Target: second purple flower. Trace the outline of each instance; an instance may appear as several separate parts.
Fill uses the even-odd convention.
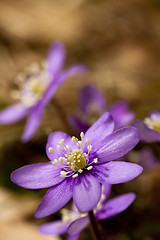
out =
[[[46,66],[41,69],[38,65],[32,65],[20,80],[20,87],[19,91],[14,92],[14,96],[18,101],[18,102],[8,107],[0,112],[0,124],[9,124],[14,123],[18,121],[27,116],[28,118],[25,129],[22,136],[21,141],[26,142],[32,138],[39,126],[42,119],[44,113],[45,107],[51,100],[57,90],[63,83],[67,78],[73,75],[78,73],[82,73],[86,71],[86,67],[82,65],[78,64],[72,66],[66,70],[62,70],[65,58],[65,49],[62,43],[58,42],[51,46],[46,63]]]

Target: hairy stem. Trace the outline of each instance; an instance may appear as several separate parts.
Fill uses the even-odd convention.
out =
[[[95,217],[93,211],[89,211],[88,213],[90,221],[91,228],[94,236],[96,240],[103,240],[103,239],[98,228],[97,223],[95,219]]]

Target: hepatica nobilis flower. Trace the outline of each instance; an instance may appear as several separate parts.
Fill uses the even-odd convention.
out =
[[[101,183],[107,183],[114,184],[126,182],[138,176],[142,171],[142,167],[136,164],[120,161],[112,161],[129,152],[139,141],[139,137],[137,129],[133,127],[126,127],[113,132],[114,128],[114,123],[110,114],[106,112],[89,128],[85,134],[83,133],[80,134],[81,140],[79,140],[75,137],[71,137],[63,132],[54,132],[49,136],[46,149],[50,162],[48,163],[42,163],[25,166],[13,172],[11,176],[12,181],[23,187],[33,189],[37,189],[50,187],[39,206],[35,214],[35,217],[40,218],[51,214],[62,208],[73,196],[73,200],[78,210],[83,213],[91,210],[96,206],[100,199],[101,195]]]
[[[129,110],[129,104],[125,101],[119,101],[109,107],[107,106],[105,98],[96,86],[89,84],[91,85],[88,84],[81,90],[79,99],[78,112],[77,116],[69,116],[69,120],[74,127],[80,131],[86,131],[102,114],[107,111],[111,114],[114,120],[116,129],[122,127],[126,126],[132,121],[134,117],[134,113],[130,111]]]
[[[78,239],[80,235],[82,230],[88,225],[89,225],[89,218],[87,214],[88,213],[80,213],[75,206],[76,205],[72,205],[72,210],[65,209],[65,208],[61,210],[62,218],[62,220],[59,220],[47,223],[40,226],[39,231],[44,234],[49,235],[56,235],[63,234],[67,232],[70,236],[66,239],[69,240],[74,240]],[[113,217],[127,209],[135,199],[135,195],[134,193],[130,193],[124,194],[114,198],[107,200],[108,197],[110,192],[111,185],[109,184],[106,184],[102,185],[102,191],[101,198],[99,202],[93,211],[97,220],[101,220],[106,219]]]
[[[160,141],[160,112],[155,111],[150,113],[149,113],[148,117],[147,117],[143,120],[145,121],[137,120],[133,123],[133,126],[137,128],[139,131],[140,136],[142,141],[149,143],[153,142]]]
[[[19,91],[12,92],[13,97],[19,101],[11,106],[5,109],[0,112],[0,124],[10,124],[16,122],[21,119],[28,115],[29,115],[24,132],[22,136],[22,141],[25,142],[29,140],[34,134],[39,126],[44,112],[44,108],[51,99],[56,91],[59,87],[69,76],[86,71],[85,67],[81,65],[74,65],[66,70],[61,70],[64,63],[65,57],[65,50],[63,45],[59,41],[53,45],[49,51],[48,58],[45,66],[41,69],[38,65],[32,64],[27,70],[24,74],[19,77],[19,87],[20,87]]]

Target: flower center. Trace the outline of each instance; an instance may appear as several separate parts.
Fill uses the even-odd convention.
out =
[[[75,143],[76,147],[76,149],[73,149],[71,150],[69,145],[65,145],[64,140],[65,139],[62,139],[60,140],[58,146],[57,144],[57,149],[62,152],[62,156],[58,158],[56,157],[53,151],[53,148],[51,147],[48,148],[48,151],[53,154],[55,158],[53,162],[52,160],[52,165],[55,166],[59,167],[62,169],[63,169],[60,173],[60,177],[68,177],[72,176],[74,178],[78,176],[78,174],[81,174],[84,170],[85,169],[89,171],[90,170],[93,168],[92,163],[97,163],[98,161],[98,159],[97,158],[93,159],[94,160],[90,162],[89,160],[89,156],[91,149],[92,151],[92,147],[90,144],[88,139],[86,139],[86,143],[88,144],[87,149],[88,147],[88,151],[87,153],[83,152],[83,140],[84,134],[82,131],[80,134],[81,139],[80,141],[75,137],[73,135],[72,140],[72,142]]]
[[[151,116],[144,119],[144,123],[150,128],[156,131],[160,132],[160,117],[159,117],[154,114],[151,115]]]
[[[28,85],[29,83],[29,87],[30,91],[36,95],[41,97],[43,94],[46,88],[46,84],[43,82],[37,81],[37,79],[33,77],[29,82]]]
[[[67,161],[68,166],[72,168],[72,166],[74,166],[74,170],[77,171],[80,169],[84,169],[86,165],[86,163],[85,159],[82,155],[82,154],[77,151],[72,151],[72,153],[68,155],[68,163]]]
[[[23,72],[25,73],[20,74],[17,79],[17,83],[19,86],[19,90],[13,91],[12,92],[12,97],[21,101],[24,105],[28,106],[32,106],[37,103],[37,101],[41,99],[48,86],[50,82],[50,78],[46,71],[43,69],[37,64],[32,64]]]

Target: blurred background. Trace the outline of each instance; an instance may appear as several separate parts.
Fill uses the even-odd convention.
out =
[[[15,79],[18,73],[31,63],[44,61],[49,47],[54,41],[60,40],[66,45],[67,57],[64,68],[78,62],[85,64],[90,72],[84,76],[75,76],[69,79],[60,87],[55,96],[66,113],[75,113],[77,108],[79,90],[87,83],[95,83],[105,96],[108,106],[116,100],[128,100],[132,110],[136,112],[137,118],[143,119],[150,110],[160,110],[160,11],[160,0],[123,0],[119,1],[113,0],[34,0],[0,0],[0,7],[1,11],[0,18],[0,110],[13,103],[11,93],[15,86]],[[19,141],[25,124],[25,120],[6,126],[0,126],[0,239],[5,240],[32,240],[59,239],[40,235],[37,230],[37,225],[50,219],[35,220],[33,216],[35,210],[43,195],[42,191],[33,191],[21,189],[11,182],[9,178],[11,172],[24,164],[46,161],[45,146],[48,134],[56,130],[64,130],[64,127],[52,105],[48,105],[41,126],[32,140],[24,145]],[[115,187],[115,192],[134,191],[139,195],[133,206],[116,220],[107,221],[109,239],[127,239],[160,240],[160,168],[158,164],[157,167],[151,170],[144,171],[143,175],[129,183],[123,184],[122,189]],[[89,239],[84,237],[81,239]]]

